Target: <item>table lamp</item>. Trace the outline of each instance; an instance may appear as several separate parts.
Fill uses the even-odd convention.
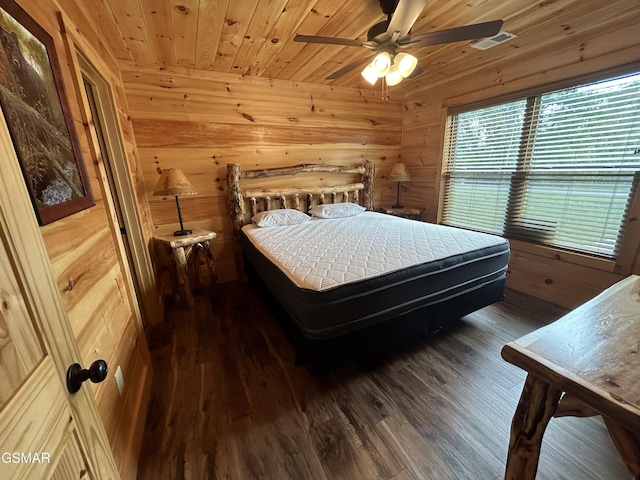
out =
[[[179,200],[179,195],[193,195],[198,193],[188,180],[182,171],[178,169],[170,168],[168,169],[163,169],[160,176],[153,193],[154,196],[164,196],[175,195],[176,204],[180,225],[180,230],[173,232],[174,236],[179,236],[190,235],[193,231],[184,229]]]
[[[401,162],[394,165],[390,173],[387,178],[393,181],[397,181],[397,193],[396,204],[391,206],[394,208],[401,209],[404,207],[399,203],[400,189],[400,182],[405,181],[409,181],[410,177],[409,173],[405,164]]]

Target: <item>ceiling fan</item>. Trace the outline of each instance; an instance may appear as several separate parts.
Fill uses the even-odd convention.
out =
[[[329,75],[325,80],[333,80],[360,66],[369,63],[360,74],[372,85],[376,84],[377,78],[384,78],[387,85],[393,86],[401,82],[404,78],[417,76],[424,71],[418,65],[417,58],[403,51],[408,48],[421,47],[495,36],[500,30],[504,21],[498,20],[420,34],[412,37],[411,28],[422,12],[428,0],[379,0],[382,11],[387,15],[387,20],[379,23],[370,28],[367,35],[367,41],[330,37],[303,35],[295,35],[294,41],[301,42],[364,47],[375,53],[374,57],[367,57],[356,61]]]

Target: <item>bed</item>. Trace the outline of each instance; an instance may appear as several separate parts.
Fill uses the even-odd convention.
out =
[[[244,271],[268,296],[296,350],[298,362],[331,367],[362,357],[423,334],[425,330],[437,330],[452,321],[503,298],[505,277],[509,256],[509,243],[501,237],[396,217],[372,211],[374,165],[368,162],[358,168],[328,165],[302,165],[272,169],[242,171],[238,164],[227,165],[227,182],[230,214],[233,222],[237,264],[244,266]],[[312,173],[330,173],[346,176],[347,181],[339,185],[304,188],[274,188],[274,178]],[[334,219],[293,215],[298,220],[267,228],[252,224],[251,217],[277,218],[290,210],[318,214],[318,210],[341,212]],[[269,187],[242,187],[242,181],[268,179]]]

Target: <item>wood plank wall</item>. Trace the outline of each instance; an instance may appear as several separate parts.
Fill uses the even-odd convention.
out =
[[[384,181],[384,177],[399,158],[401,139],[401,102],[397,98],[383,104],[379,92],[271,80],[175,67],[156,68],[120,63],[141,161],[147,195],[157,234],[169,233],[179,227],[174,198],[153,197],[152,193],[162,168],[180,167],[198,191],[198,195],[182,197],[180,201],[185,226],[215,231],[218,236],[211,244],[221,282],[236,279],[231,240],[231,224],[228,216],[225,186],[226,163],[239,163],[244,169],[273,167],[303,163],[324,163],[355,166],[366,160],[377,163],[375,205],[392,198],[396,186]],[[308,184],[335,184],[335,179],[316,176],[294,179],[297,186]]]
[[[518,59],[507,43],[488,51],[484,55],[503,49],[504,61],[484,70],[461,72],[444,77],[440,81],[427,84],[414,83],[411,91],[406,92],[403,110],[403,137],[402,156],[413,176],[420,178],[420,183],[409,182],[405,203],[424,207],[426,220],[436,222],[439,196],[439,179],[448,106],[456,106],[483,100],[541,85],[626,64],[640,60],[640,38],[637,34],[637,26],[640,22],[640,15],[636,9],[635,13],[626,17],[621,24],[600,28],[595,23],[592,30],[563,38],[561,44],[544,44],[525,59]],[[591,259],[577,259],[558,250],[537,247],[523,242],[513,241],[507,287],[572,308],[592,297],[623,277]],[[631,233],[635,237],[630,239],[637,249],[640,239],[636,233]],[[633,272],[640,272],[640,258],[636,258]]]
[[[103,195],[98,166],[102,159],[93,159],[85,126],[82,121],[64,41],[58,12],[63,12],[75,26],[75,33],[83,39],[84,53],[114,87],[116,107],[125,136],[124,141],[130,169],[139,193],[140,214],[146,234],[151,237],[151,223],[142,181],[134,174],[138,169],[136,148],[118,68],[102,40],[98,28],[93,28],[74,0],[19,0],[19,4],[53,37],[63,76],[63,80],[96,203],[93,207],[40,228],[46,245],[51,263],[81,354],[79,361],[85,368],[98,358],[107,360],[111,374],[102,384],[83,387],[92,389],[116,459],[120,466],[122,478],[135,478],[150,389],[151,369],[149,354],[144,333],[126,294],[125,278],[118,259],[118,247],[113,237],[108,204]],[[125,381],[125,389],[122,396],[118,393],[113,375],[119,365],[122,369]]]

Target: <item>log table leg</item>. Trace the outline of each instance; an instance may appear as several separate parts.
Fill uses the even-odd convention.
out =
[[[616,421],[608,417],[604,416],[605,423],[614,444],[618,450],[625,464],[633,476],[634,480],[640,480],[640,437],[626,428]]]
[[[513,418],[505,476],[505,480],[534,480],[536,475],[543,436],[547,425],[554,413],[559,401],[562,391],[533,375],[529,374],[526,379],[520,399]]]
[[[187,308],[191,308],[194,304],[194,299],[189,287],[187,258],[183,247],[174,248],[174,257],[179,287],[179,290],[185,301]]]
[[[210,241],[206,241],[201,243],[197,244],[199,250],[199,254],[202,255],[204,262],[207,266],[209,271],[211,283],[214,285],[217,283],[217,274],[215,265],[215,261],[210,249]]]

